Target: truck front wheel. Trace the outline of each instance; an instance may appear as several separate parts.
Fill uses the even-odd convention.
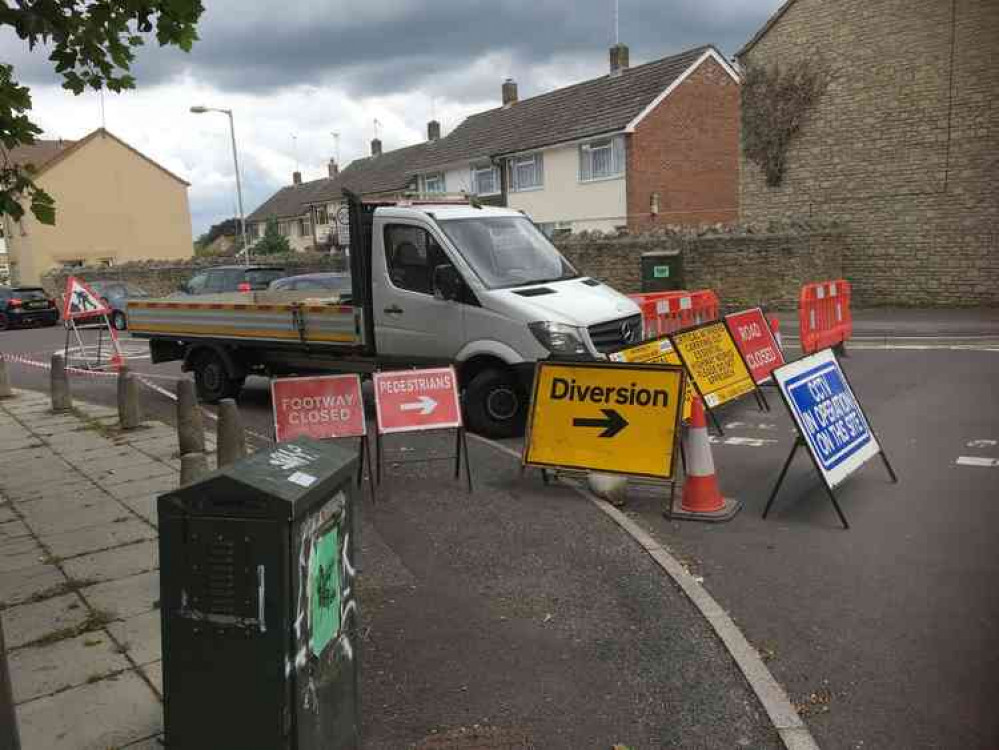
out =
[[[527,395],[512,372],[495,369],[487,369],[475,375],[467,385],[464,393],[465,411],[469,429],[476,433],[495,438],[507,438],[523,435],[527,410]]]
[[[236,398],[241,390],[244,382],[244,378],[234,378],[230,376],[225,362],[220,354],[210,351],[205,351],[197,356],[194,362],[195,383],[199,399],[207,403],[215,403],[226,398]]]

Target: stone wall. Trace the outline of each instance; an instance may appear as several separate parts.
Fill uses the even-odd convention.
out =
[[[42,278],[42,284],[50,293],[61,294],[65,289],[66,280],[70,275],[89,281],[114,279],[134,284],[155,296],[164,296],[177,291],[181,283],[191,278],[198,270],[226,264],[217,258],[195,258],[187,261],[177,262],[161,261],[133,262],[111,267],[89,267],[51,272]],[[259,262],[264,264],[285,266],[291,275],[323,271],[344,271],[344,263],[340,257],[323,254],[296,253],[288,256],[269,256]]]
[[[804,283],[842,278],[846,245],[843,231],[835,226],[801,225],[777,227],[766,230],[735,227],[717,230],[659,232],[654,234],[610,236],[594,235],[576,235],[557,240],[559,248],[581,272],[604,281],[624,293],[641,292],[640,260],[643,253],[680,250],[682,259],[682,286],[686,289],[713,289],[728,311],[758,304],[770,309],[796,309],[800,288]]]
[[[757,166],[744,160],[741,167],[740,200],[743,222],[791,221],[812,218],[840,222],[848,233],[843,272],[853,283],[855,301],[861,305],[950,306],[999,305],[999,200],[996,189],[999,166],[999,107],[994,106],[999,80],[996,52],[999,47],[999,1],[985,0],[794,0],[761,39],[743,55],[743,63],[788,67],[808,57],[827,60],[834,79],[788,151],[783,185],[770,189]]]

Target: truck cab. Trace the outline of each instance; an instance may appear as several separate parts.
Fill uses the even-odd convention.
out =
[[[453,363],[459,374],[468,426],[479,433],[502,437],[518,434],[523,428],[535,362],[548,357],[594,359],[641,339],[641,318],[636,303],[601,282],[578,273],[525,214],[512,209],[449,204],[427,204],[364,206],[355,202],[351,211],[363,246],[351,256],[355,299],[368,299],[364,318],[369,327],[368,345],[382,367]]]

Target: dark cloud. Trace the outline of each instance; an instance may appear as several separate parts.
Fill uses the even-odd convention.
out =
[[[594,56],[602,66],[611,39],[612,0],[423,0],[371,0],[334,3],[233,0],[209,0],[199,31],[201,38],[190,55],[152,45],[141,51],[135,71],[141,85],[150,87],[188,74],[199,82],[228,91],[262,93],[293,85],[334,86],[354,96],[398,94],[415,88],[434,89],[434,80],[443,73],[457,91],[440,91],[439,95],[454,99],[470,95],[455,74],[491,52],[509,54],[512,70],[494,70],[495,79],[509,74],[524,79],[531,67],[574,56]],[[621,0],[620,36],[631,48],[633,61],[652,59],[703,43],[713,43],[731,55],[779,4],[779,0]],[[0,43],[8,59],[15,63],[19,77],[29,83],[54,82],[50,64],[38,53],[28,54],[14,37],[0,37]]]

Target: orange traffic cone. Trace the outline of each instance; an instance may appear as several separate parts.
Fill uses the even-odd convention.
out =
[[[708,434],[708,430],[703,406],[700,398],[695,396],[692,403],[691,422],[685,436],[686,472],[682,495],[681,509],[690,513],[716,513],[725,508],[725,502],[718,487]]]

